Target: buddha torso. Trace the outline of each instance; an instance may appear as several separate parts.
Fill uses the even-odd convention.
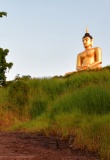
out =
[[[88,50],[86,50],[80,53],[79,54],[80,60],[79,58],[80,63],[80,66],[83,66],[81,67],[86,66],[93,64],[96,64],[90,67],[92,68],[90,69],[94,68],[92,69],[99,68],[101,67],[101,63],[97,63],[97,64],[94,63],[101,59],[101,55],[100,57],[98,53],[102,51],[101,50],[99,47],[94,47],[96,48],[92,48]]]
[[[92,49],[85,51],[84,51],[79,54],[81,58],[82,66],[88,65],[94,63],[96,58],[95,52],[95,48],[92,48]]]

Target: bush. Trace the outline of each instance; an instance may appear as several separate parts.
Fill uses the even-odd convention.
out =
[[[30,114],[31,118],[36,118],[36,117],[41,115],[45,110],[46,112],[47,102],[47,101],[43,99],[36,99],[32,102],[32,106],[30,110]]]
[[[78,103],[78,108],[80,108],[82,112],[86,113],[105,114],[109,112],[110,112],[110,90],[104,86],[97,86],[91,85],[93,86],[89,86],[83,89],[79,92],[79,96],[77,100],[78,100],[79,104]]]
[[[53,116],[60,113],[64,112],[65,113],[70,113],[75,111],[76,110],[85,114],[105,114],[109,112],[110,112],[110,90],[103,85],[104,86],[98,85],[100,86],[92,85],[87,85],[89,86],[80,89],[74,90],[76,91],[71,91],[71,92],[66,94],[55,101],[54,100],[53,106],[51,111],[51,115]]]
[[[14,82],[9,86],[9,90],[8,95],[10,103],[11,103],[16,106],[21,107],[27,104],[28,104],[28,98],[29,90],[29,86],[24,82],[20,80],[16,81],[12,81]]]

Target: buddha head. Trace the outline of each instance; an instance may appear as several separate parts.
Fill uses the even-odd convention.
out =
[[[93,45],[93,38],[89,33],[87,28],[86,27],[86,32],[82,39],[84,47],[87,48],[90,46],[91,48]]]

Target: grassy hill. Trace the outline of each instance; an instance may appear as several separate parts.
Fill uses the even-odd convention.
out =
[[[48,78],[44,78],[40,79],[36,78],[32,79],[24,79],[22,78],[16,81],[12,81],[6,88],[0,87],[0,130],[10,130],[30,132],[41,132],[48,136],[50,135],[59,136],[63,138],[67,138],[70,137],[69,140],[71,139],[71,147],[77,148],[86,149],[92,152],[99,152],[101,159],[110,160],[110,67],[108,66],[96,71],[84,71],[72,74],[72,75]]]

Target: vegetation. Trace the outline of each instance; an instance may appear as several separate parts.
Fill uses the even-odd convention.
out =
[[[105,160],[110,160],[110,65],[98,71],[84,71],[72,74],[72,75],[64,77],[42,78],[43,79],[31,78],[23,77],[13,81],[6,87],[1,87],[0,90],[0,130],[18,130],[28,132],[41,132],[48,136],[50,135],[59,136],[63,138],[68,138],[71,147],[85,149],[92,152],[98,152],[102,160],[107,159]]]
[[[4,49],[0,48],[0,85],[4,86],[5,84],[6,86],[6,78],[5,74],[7,69],[12,69],[10,68],[14,65],[13,64],[12,62],[8,63],[6,62],[6,58],[5,58],[7,55],[9,51],[8,49],[2,50]]]
[[[0,12],[0,17],[7,16],[7,13],[5,12]]]
[[[6,57],[8,54],[9,50],[8,49],[4,49],[0,48],[0,86],[2,86],[6,85],[6,78],[5,74],[7,70],[8,69],[12,69],[10,68],[14,65],[13,64],[12,62],[8,63],[6,61]],[[5,12],[0,12],[0,17],[7,16],[7,13]]]

